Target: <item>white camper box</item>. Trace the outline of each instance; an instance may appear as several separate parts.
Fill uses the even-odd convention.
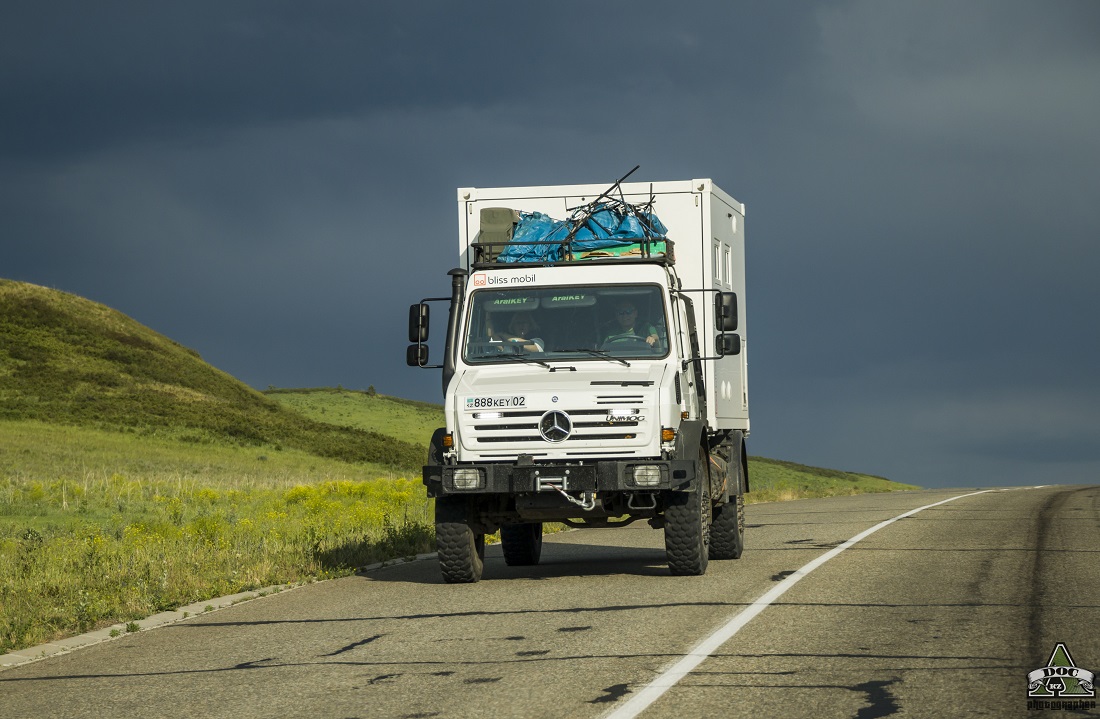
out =
[[[736,292],[738,303],[737,331],[743,345],[740,353],[702,362],[707,399],[707,423],[714,429],[749,430],[747,383],[747,344],[744,225],[745,207],[707,179],[684,181],[621,184],[622,199],[636,205],[654,199],[653,211],[668,229],[668,238],[674,242],[674,270],[683,291],[693,301],[703,357],[716,358],[715,340],[714,291]],[[541,212],[555,219],[568,219],[573,209],[591,202],[607,189],[607,185],[565,185],[499,188],[462,188],[458,190],[460,266],[470,272],[474,258],[470,245],[481,240],[481,208],[506,208],[526,212]],[[629,266],[607,268],[609,282],[619,273],[628,282]],[[617,199],[621,196],[618,189],[612,196]]]

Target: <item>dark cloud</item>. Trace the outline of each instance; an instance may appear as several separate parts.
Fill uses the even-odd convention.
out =
[[[551,8],[502,3],[190,3],[173,7],[124,3],[8,3],[0,13],[0,229],[0,276],[51,285],[109,304],[202,353],[207,360],[258,387],[337,384],[438,401],[438,375],[403,367],[406,307],[415,300],[447,291],[445,271],[456,262],[456,187],[609,182],[640,162],[639,180],[709,177],[748,206],[750,352],[755,453],[878,474],[931,486],[1090,480],[1099,466],[1100,382],[1094,372],[1099,220],[1100,140],[1093,127],[1100,112],[1100,7],[1091,2],[997,2],[966,3],[823,2],[796,13],[764,3],[557,3]]]

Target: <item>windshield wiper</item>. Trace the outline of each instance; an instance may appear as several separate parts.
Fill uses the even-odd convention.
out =
[[[549,369],[552,369],[551,365],[541,360],[536,359],[517,354],[482,354],[470,357],[470,359],[500,359],[517,362],[526,363],[532,363],[540,365]]]
[[[588,348],[574,348],[572,349],[557,350],[560,352],[578,352],[583,353],[610,361],[617,362],[627,367],[631,367],[630,363],[623,359],[612,355],[608,351],[590,349]]]

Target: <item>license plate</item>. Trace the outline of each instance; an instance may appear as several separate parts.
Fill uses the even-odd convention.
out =
[[[485,397],[467,397],[466,402],[465,409],[471,411],[475,410],[508,409],[526,408],[526,396],[487,396]]]

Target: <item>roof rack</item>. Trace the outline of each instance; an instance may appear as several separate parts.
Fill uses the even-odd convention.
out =
[[[475,242],[470,245],[474,253],[472,265],[473,269],[485,269],[515,267],[540,267],[582,264],[612,264],[635,263],[658,264],[667,266],[675,264],[674,242],[666,238],[644,238],[634,242],[625,242],[618,246],[581,250],[572,250],[571,243],[556,241],[530,241],[522,244],[537,246],[550,246],[560,249],[560,257],[556,259],[543,258],[530,261],[499,261],[498,257],[503,248],[513,243],[507,241],[491,242]]]

